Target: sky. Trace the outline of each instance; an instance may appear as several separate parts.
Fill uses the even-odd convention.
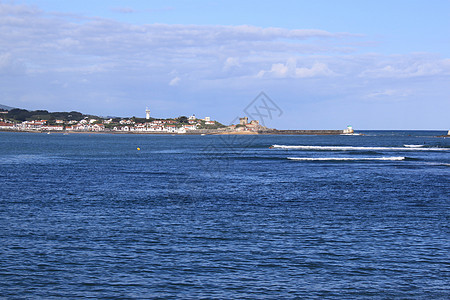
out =
[[[77,111],[104,116],[129,116],[144,117],[146,107],[150,108],[152,117],[161,118],[195,115],[202,118],[208,116],[226,125],[245,115],[259,119],[268,127],[282,129],[344,129],[348,124],[359,130],[382,129],[450,129],[450,0],[340,1],[323,0],[311,1],[181,1],[95,0],[85,1],[37,0],[0,1],[0,104],[32,110],[41,109],[52,111]],[[258,97],[262,91],[265,98]]]

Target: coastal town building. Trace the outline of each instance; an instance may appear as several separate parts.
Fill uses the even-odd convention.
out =
[[[47,125],[46,126],[42,126],[41,129],[43,131],[62,131],[64,130],[64,126]]]
[[[209,116],[202,119],[198,118],[193,113],[189,118],[181,117],[173,119],[150,119],[150,111],[147,106],[145,118],[111,118],[105,119],[89,116],[84,116],[80,114],[80,118],[76,120],[51,119],[50,121],[46,120],[29,120],[21,122],[0,119],[0,129],[6,130],[48,132],[52,131],[59,132],[63,131],[70,132],[97,132],[140,133],[180,133],[180,134],[202,130],[207,130],[216,129],[221,126],[225,127],[217,122],[212,120]]]
[[[187,130],[197,130],[197,126],[195,125],[184,125],[183,127]]]
[[[123,125],[126,125],[124,124],[128,125],[135,124],[135,122],[133,120],[129,119],[128,120],[124,119],[125,120],[120,120],[119,123]]]
[[[5,122],[0,122],[0,129],[12,130],[15,127],[14,124]]]
[[[242,117],[244,118],[239,118],[240,124],[240,125],[244,125],[244,126],[248,124],[248,117]]]
[[[265,129],[265,127],[260,125],[258,120],[252,120],[249,124],[248,119],[248,117],[241,117],[243,118],[239,118],[239,124],[237,125],[233,125],[226,127],[230,130],[232,131],[236,131],[240,132],[243,131],[247,131],[256,132]]]

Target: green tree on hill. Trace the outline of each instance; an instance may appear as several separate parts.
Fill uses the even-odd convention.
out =
[[[188,118],[185,116],[181,116],[177,118],[176,121],[181,124],[187,124],[188,122]]]

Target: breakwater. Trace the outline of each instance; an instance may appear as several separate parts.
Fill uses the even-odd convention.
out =
[[[337,135],[344,134],[347,132],[344,130],[277,130],[275,129],[273,130],[260,131],[257,133],[262,134],[271,134],[290,135]]]

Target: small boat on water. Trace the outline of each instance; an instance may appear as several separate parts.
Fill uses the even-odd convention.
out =
[[[426,145],[421,144],[417,145],[412,145],[404,144],[404,147],[411,148],[421,148],[425,146]]]

